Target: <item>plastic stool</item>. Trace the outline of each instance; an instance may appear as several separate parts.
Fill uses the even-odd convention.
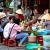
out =
[[[14,39],[15,40],[9,39],[8,42],[8,46],[11,47],[15,47],[16,45],[16,40]]]
[[[10,47],[15,47],[16,45],[16,40],[8,39],[3,39],[3,44]]]
[[[3,44],[7,46],[8,46],[8,39],[3,39]]]

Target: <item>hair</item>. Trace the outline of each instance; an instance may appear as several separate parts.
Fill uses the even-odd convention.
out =
[[[14,16],[10,16],[9,19],[10,21],[12,18],[13,22],[14,23],[19,25],[20,21],[19,19],[18,19]]]
[[[10,15],[9,20],[13,19],[13,24],[15,19],[16,20],[15,16],[11,16]]]

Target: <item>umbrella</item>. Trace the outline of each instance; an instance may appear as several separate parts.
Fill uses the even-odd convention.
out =
[[[44,15],[41,17],[41,20],[45,19],[46,20],[50,20],[50,15],[48,14]]]

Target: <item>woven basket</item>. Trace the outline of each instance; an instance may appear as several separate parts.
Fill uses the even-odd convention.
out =
[[[28,36],[28,42],[32,43],[36,42],[36,36]]]

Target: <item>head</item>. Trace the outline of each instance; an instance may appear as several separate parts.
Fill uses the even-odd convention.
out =
[[[15,13],[15,16],[18,20],[18,15],[20,14]]]
[[[16,18],[19,19],[19,16],[23,16],[23,11],[20,9],[18,9],[15,13]]]
[[[10,16],[9,18],[9,22],[14,23],[15,17],[14,16]]]

